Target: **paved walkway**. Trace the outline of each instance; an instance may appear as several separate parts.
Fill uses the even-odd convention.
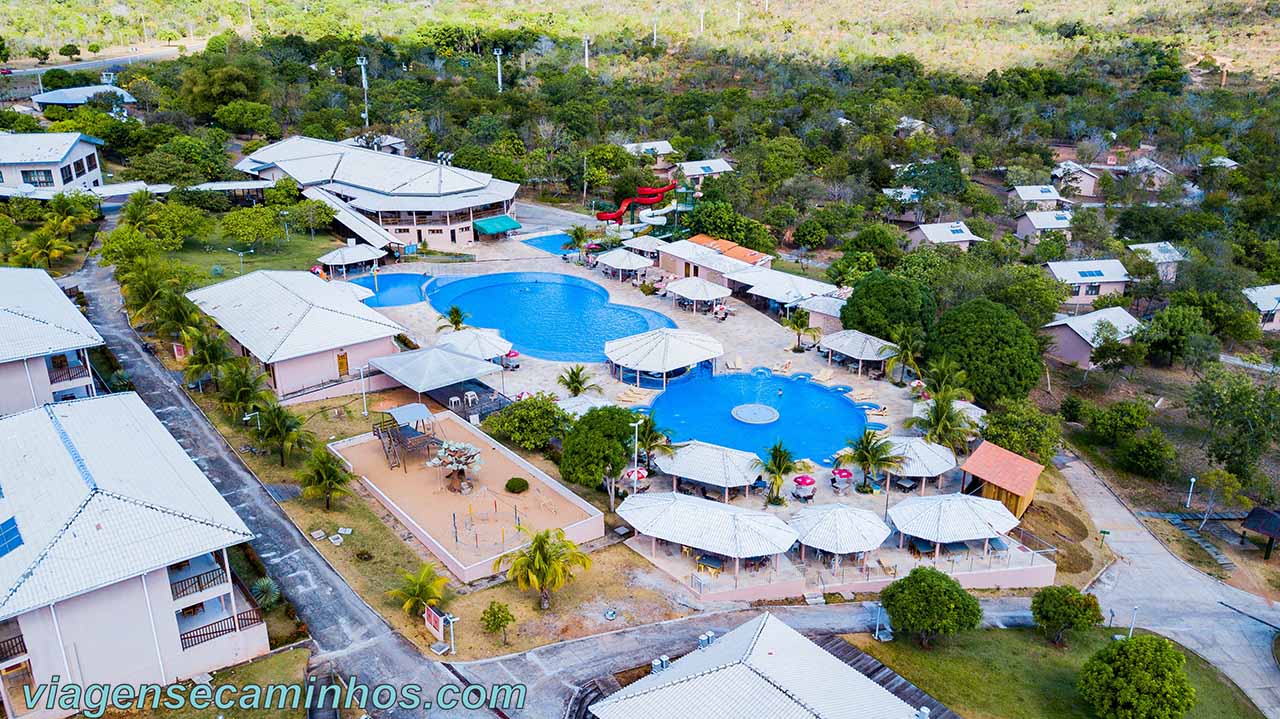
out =
[[[1098,578],[1091,589],[1099,598],[1105,611],[1114,611],[1116,625],[1127,626],[1137,606],[1137,625],[1169,637],[1199,653],[1235,681],[1267,716],[1280,718],[1280,672],[1270,650],[1274,630],[1246,614],[1280,626],[1280,611],[1264,599],[1213,579],[1176,558],[1107,487],[1087,463],[1071,455],[1062,472],[1099,529],[1110,530],[1107,541],[1119,559]]]

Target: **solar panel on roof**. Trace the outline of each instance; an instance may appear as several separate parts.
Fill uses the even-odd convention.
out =
[[[701,166],[701,170],[706,173],[710,173],[713,171],[711,166],[706,165],[702,165],[704,166]]]
[[[0,557],[4,556],[23,545],[23,540],[17,526],[15,518],[10,518],[0,524]]]
[[[1105,274],[1099,270],[1083,270],[1078,272],[1079,276],[1086,278],[1097,277],[1101,277]]]
[[[964,234],[964,230],[961,228],[951,228],[950,230],[951,234],[957,235]]]
[[[1068,221],[1069,217],[1064,214],[1055,214],[1055,219],[1059,221]]]
[[[1044,186],[1038,189],[1041,194],[1049,194],[1052,192],[1052,188],[1046,186]]]

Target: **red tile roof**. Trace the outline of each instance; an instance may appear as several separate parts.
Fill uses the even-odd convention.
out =
[[[961,466],[961,470],[1021,497],[1031,496],[1034,492],[1037,480],[1046,467],[988,441],[984,441]]]
[[[704,234],[697,234],[688,238],[690,242],[710,248],[728,257],[755,265],[769,256],[763,253],[744,247],[732,241],[717,238]]]

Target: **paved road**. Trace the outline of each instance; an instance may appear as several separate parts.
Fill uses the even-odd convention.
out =
[[[178,57],[180,53],[178,47],[165,47],[157,50],[107,58],[93,59],[61,64],[36,66],[30,68],[14,69],[10,76],[29,76],[40,75],[52,69],[60,69],[70,71],[76,71],[122,67],[138,62],[162,60]]]
[[[1098,578],[1092,588],[1106,610],[1115,611],[1117,625],[1128,625],[1135,605],[1138,609],[1136,625],[1169,637],[1199,653],[1233,679],[1268,717],[1280,718],[1280,672],[1269,650],[1275,630],[1224,604],[1280,627],[1280,611],[1264,599],[1218,581],[1182,562],[1168,551],[1127,508],[1084,461],[1073,457],[1062,472],[1099,529],[1109,530],[1108,543],[1120,559]]]
[[[524,653],[474,662],[458,663],[453,665],[475,683],[521,682],[528,686],[528,700],[522,712],[510,712],[511,717],[528,717],[534,719],[558,719],[574,697],[576,686],[595,677],[636,667],[662,655],[677,656],[696,648],[698,635],[710,630],[722,634],[758,615],[759,609],[696,614],[689,617],[541,647]],[[771,608],[773,614],[799,631],[809,633],[847,633],[872,631],[876,620],[876,603],[850,603],[826,606],[789,606]],[[984,627],[1030,626],[1029,599],[983,600]]]
[[[362,683],[419,683],[425,696],[432,696],[440,685],[457,682],[441,665],[425,659],[413,645],[392,630],[373,609],[363,602],[295,527],[254,476],[232,452],[183,391],[153,356],[145,353],[123,314],[119,288],[110,271],[91,258],[84,269],[60,281],[63,285],[78,285],[90,300],[88,317],[132,378],[137,391],[256,535],[253,545],[306,624],[320,651],[316,659],[331,662],[343,676],[356,676]],[[423,712],[377,711],[377,717],[423,717]],[[432,713],[426,716],[461,716],[469,713],[460,711]],[[110,231],[117,219],[110,215],[102,230]]]
[[[513,214],[522,226],[519,234],[531,234],[546,231],[564,231],[575,225],[582,225],[589,228],[595,227],[601,224],[595,218],[585,213],[544,204],[518,200],[514,205]]]

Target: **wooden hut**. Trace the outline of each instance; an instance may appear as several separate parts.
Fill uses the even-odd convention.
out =
[[[978,447],[960,468],[964,474],[964,485],[968,485],[970,475],[982,481],[982,497],[1002,502],[1014,516],[1020,519],[1033,501],[1038,479],[1046,467],[988,441],[984,441]]]

